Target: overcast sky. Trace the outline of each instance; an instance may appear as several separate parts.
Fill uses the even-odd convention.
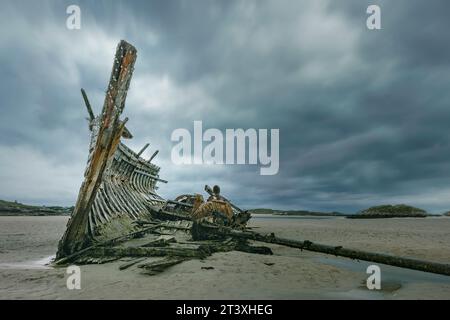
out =
[[[134,135],[126,144],[137,151],[148,141],[150,146],[143,156],[148,158],[157,148],[161,151],[153,162],[162,167],[160,175],[170,183],[159,186],[162,197],[172,198],[181,193],[202,192],[204,184],[220,184],[225,195],[244,208],[262,207],[354,212],[373,205],[388,203],[408,203],[436,213],[450,210],[450,6],[449,0],[411,1],[352,0],[232,1],[15,1],[1,1],[0,20],[0,199],[17,200],[27,203],[73,205],[81,183],[88,153],[89,133],[80,88],[85,88],[96,112],[101,109],[117,43],[123,38],[138,48],[138,56],[124,114],[130,118],[127,126]],[[170,155],[174,143],[169,140],[172,130],[179,128],[193,129],[193,120],[202,120],[204,128],[280,129],[280,169],[276,176],[259,176],[259,166],[221,166],[191,165],[177,166],[171,162]],[[382,30],[370,31],[366,28],[366,10],[369,4],[379,4],[382,11]],[[81,9],[81,30],[66,29],[66,7],[77,3]]]

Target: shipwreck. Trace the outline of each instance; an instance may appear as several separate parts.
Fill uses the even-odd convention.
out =
[[[200,194],[181,195],[173,200],[163,199],[157,192],[159,183],[168,183],[159,176],[160,168],[151,162],[159,152],[156,150],[148,160],[141,157],[148,144],[136,153],[120,140],[133,138],[126,126],[128,119],[121,119],[137,55],[136,48],[122,39],[117,47],[111,74],[101,113],[95,115],[85,91],[80,89],[89,115],[88,121],[91,138],[86,168],[75,206],[59,244],[54,265],[100,263],[121,260],[120,270],[136,265],[143,273],[154,275],[173,265],[189,259],[203,259],[215,252],[236,250],[259,254],[272,254],[270,247],[258,245],[254,243],[272,243],[310,251],[387,264],[429,272],[450,275],[450,266],[445,264],[320,244],[306,240],[302,241],[280,238],[272,234],[265,235],[253,231],[247,225],[252,215],[247,211],[243,210],[221,195],[218,187],[205,186],[205,191],[210,195],[206,202]]]

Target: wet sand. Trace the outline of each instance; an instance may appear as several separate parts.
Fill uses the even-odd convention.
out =
[[[382,291],[370,291],[365,287],[366,269],[371,263],[361,262],[274,245],[270,245],[275,255],[267,256],[237,252],[217,253],[204,260],[187,261],[172,267],[161,274],[154,276],[140,274],[140,269],[134,267],[121,271],[117,268],[123,261],[99,265],[82,266],[81,290],[68,290],[66,286],[66,268],[45,268],[45,263],[56,250],[57,243],[65,228],[67,217],[0,217],[0,299],[311,299],[450,299],[450,277],[380,265],[382,274],[381,279]],[[443,217],[422,219],[408,218],[394,219],[354,220],[339,218],[280,217],[263,215],[253,218],[251,224],[259,232],[275,232],[278,236],[302,240],[306,239],[326,244],[331,244],[430,260],[450,264],[450,218]]]

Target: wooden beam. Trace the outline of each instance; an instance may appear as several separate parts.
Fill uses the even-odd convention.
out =
[[[138,157],[141,156],[142,153],[146,150],[149,145],[149,143],[145,144],[145,145],[137,154]]]
[[[194,223],[193,229],[193,233],[194,240],[200,240],[198,237],[219,235],[223,237],[228,236],[238,239],[244,239],[276,244],[310,251],[317,252],[354,259],[380,263],[405,268],[427,272],[446,275],[450,276],[450,265],[434,262],[421,260],[365,251],[345,248],[341,246],[333,246],[315,243],[307,240],[301,241],[277,237],[273,233],[266,235],[248,231],[240,231],[225,227],[221,227]]]
[[[127,139],[132,139],[133,137],[133,136],[129,130],[125,127],[122,134],[122,138]]]
[[[168,181],[166,180],[161,179],[158,177],[148,173],[141,170],[135,169],[134,172],[138,173],[151,178],[155,180],[159,181],[163,183],[168,183]]]
[[[155,257],[172,256],[181,257],[204,258],[208,256],[209,254],[208,250],[204,247],[197,245],[197,247],[189,248],[155,247],[127,247],[123,246],[111,247],[96,247],[89,251],[89,256],[94,258],[99,257],[111,257],[109,256],[118,257]]]
[[[156,156],[159,152],[159,150],[156,150],[147,162],[150,163]]]
[[[81,90],[81,91],[87,110],[91,121],[95,119],[95,115],[94,114],[91,106],[85,91],[82,87]]]

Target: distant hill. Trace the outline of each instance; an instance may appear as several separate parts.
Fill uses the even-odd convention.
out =
[[[428,213],[425,210],[418,208],[402,204],[398,205],[385,205],[375,206],[364,210],[354,215],[346,217],[349,218],[356,219],[373,218],[383,218],[406,217],[427,217]]]
[[[292,216],[347,216],[347,214],[338,212],[320,212],[301,210],[280,210],[272,209],[261,208],[257,209],[253,209],[249,210],[251,213],[256,214],[268,214]]]
[[[450,217],[450,211],[445,213],[442,215],[449,217]]]
[[[0,200],[0,216],[15,216],[19,215],[28,216],[35,216],[58,215],[70,215],[74,207],[45,206],[37,206],[27,205],[17,202],[9,202],[11,201]]]

